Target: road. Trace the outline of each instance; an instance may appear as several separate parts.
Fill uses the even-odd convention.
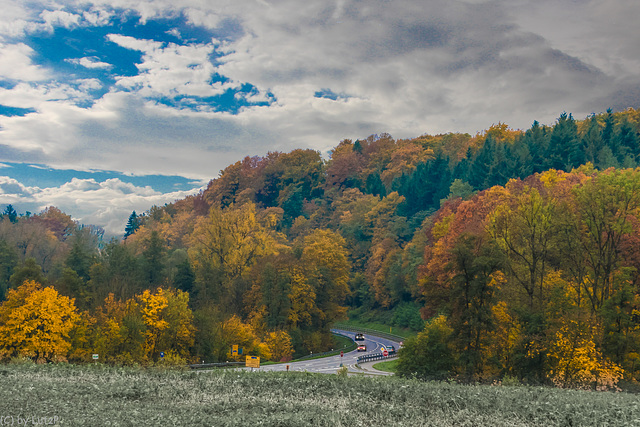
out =
[[[365,343],[367,348],[367,352],[359,352],[356,350],[346,353],[341,357],[340,355],[316,359],[269,365],[264,365],[255,370],[266,371],[286,371],[288,365],[290,371],[302,371],[318,373],[336,374],[341,365],[347,367],[349,374],[391,375],[391,373],[373,370],[372,365],[380,361],[375,362],[365,363],[360,369],[356,365],[358,357],[366,354],[375,353],[380,353],[383,346],[393,345],[397,350],[399,347],[399,342],[392,341],[388,339],[365,334]],[[353,338],[356,333],[347,331],[332,329],[332,332]]]

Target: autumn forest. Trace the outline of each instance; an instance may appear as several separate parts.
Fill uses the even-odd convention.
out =
[[[604,389],[640,380],[640,110],[601,113],[578,121],[565,112],[550,126],[535,123],[527,130],[513,130],[501,122],[476,135],[453,133],[397,140],[386,134],[341,141],[324,160],[318,151],[301,149],[246,158],[225,168],[201,193],[130,216],[122,238],[106,240],[100,228],[79,224],[55,207],[20,217],[10,204],[3,213],[0,226],[0,359],[7,361],[21,357],[44,361],[89,362],[96,353],[105,364],[156,364],[163,351],[165,364],[229,360],[232,343],[265,360],[278,361],[329,349],[333,344],[330,326],[346,318],[376,321],[418,332],[400,351],[399,374],[427,379],[455,378],[464,381],[491,381],[508,378],[532,384]]]

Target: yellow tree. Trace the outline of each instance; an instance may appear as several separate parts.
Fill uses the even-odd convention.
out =
[[[595,337],[597,333],[597,328],[579,324],[575,321],[567,321],[557,332],[547,354],[551,368],[547,374],[555,385],[561,387],[591,388],[601,390],[615,388],[616,384],[623,376],[623,369],[618,365],[612,362],[602,354],[595,344]]]
[[[190,347],[194,344],[195,329],[193,322],[193,314],[189,306],[189,294],[178,290],[169,289],[164,291],[164,295],[167,301],[167,306],[162,312],[162,317],[167,323],[167,327],[161,332],[157,342],[159,351],[171,352],[174,356],[184,358],[188,357]]]
[[[70,333],[80,319],[73,299],[60,295],[53,287],[42,288],[40,284],[34,281],[25,281],[22,286],[8,292],[6,301],[0,306],[0,358],[6,358],[19,356],[28,357],[34,360],[55,361],[64,360],[71,349]]]
[[[290,360],[293,353],[293,348],[290,335],[284,331],[277,331],[273,332],[269,332],[266,336],[264,340],[271,353],[271,361],[277,361]]]
[[[316,293],[313,287],[306,279],[304,271],[300,268],[294,268],[291,283],[291,290],[288,296],[291,302],[291,308],[288,313],[288,324],[293,328],[309,326],[313,325],[313,319],[319,317],[323,314],[318,308],[316,304]]]
[[[101,360],[108,362],[115,362],[128,364],[145,361],[146,326],[139,312],[138,305],[134,298],[124,301],[115,300],[114,293],[110,293],[104,302],[103,306],[98,309],[96,315],[96,327],[95,352],[99,354]]]
[[[156,346],[159,336],[169,327],[169,323],[164,319],[163,312],[168,306],[168,301],[163,288],[158,288],[155,294],[146,289],[141,295],[137,295],[136,298],[142,318],[146,326],[145,341],[145,356],[152,359],[156,354]]]
[[[243,348],[243,355],[255,355],[267,359],[271,359],[272,355],[268,345],[262,342],[250,324],[244,323],[238,316],[233,315],[223,323],[221,334],[221,340],[226,344],[227,354],[226,352],[227,360],[232,356],[231,352],[233,344]]]
[[[200,293],[199,299],[221,299],[222,305],[226,310],[239,312],[241,307],[233,307],[240,304],[235,299],[238,289],[235,282],[250,269],[253,264],[259,257],[277,252],[278,248],[276,234],[272,228],[275,219],[272,214],[262,218],[258,217],[254,203],[246,203],[238,207],[232,206],[223,210],[214,206],[207,217],[201,219],[196,226],[191,238],[192,245],[188,253],[193,261]]]
[[[342,304],[349,293],[348,281],[350,270],[350,265],[345,247],[345,239],[339,234],[329,230],[318,229],[304,238],[304,247],[301,259],[303,268],[305,268],[307,281],[314,285],[316,296],[316,305],[322,311],[325,325],[346,316],[346,308]]]

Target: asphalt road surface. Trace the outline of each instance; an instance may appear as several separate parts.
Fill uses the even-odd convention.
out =
[[[399,342],[394,341],[380,337],[365,334],[365,343],[367,348],[366,352],[359,352],[356,350],[346,353],[341,357],[340,355],[327,357],[316,359],[291,362],[271,365],[264,365],[259,368],[254,368],[254,370],[265,371],[286,371],[288,366],[290,371],[296,371],[332,374],[336,374],[338,370],[342,366],[346,366],[350,374],[391,375],[391,373],[373,370],[372,365],[381,361],[378,361],[365,363],[358,367],[356,365],[358,357],[367,354],[382,352],[382,346],[386,347],[392,344],[397,350],[399,347]],[[332,329],[332,332],[354,338],[355,334],[354,332]],[[251,368],[242,368],[245,369],[253,369]]]

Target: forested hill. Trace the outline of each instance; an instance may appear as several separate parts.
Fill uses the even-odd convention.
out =
[[[72,298],[102,328],[111,309],[125,338],[104,344],[123,359],[158,358],[150,352],[128,348],[127,334],[137,333],[142,344],[153,328],[140,308],[160,287],[193,316],[182,333],[191,337],[175,349],[183,357],[224,359],[230,343],[237,342],[276,358],[274,347],[300,354],[323,350],[330,344],[329,325],[347,315],[366,319],[372,316],[398,326],[422,330],[429,319],[437,319],[450,330],[454,365],[444,370],[472,376],[530,372],[539,380],[545,379],[555,360],[549,353],[558,330],[583,331],[570,323],[592,319],[597,328],[581,338],[594,340],[599,356],[636,373],[632,359],[640,353],[640,335],[633,337],[638,277],[636,273],[640,169],[640,110],[592,115],[580,122],[564,112],[551,127],[535,123],[524,132],[500,123],[477,135],[455,133],[398,140],[384,134],[340,142],[326,161],[313,149],[246,158],[224,169],[200,194],[130,217],[124,242],[111,242],[98,251],[93,233],[75,226],[55,209],[27,218],[4,217],[0,227],[3,287],[15,287],[41,267],[37,280]],[[49,233],[43,242],[21,240],[28,229],[54,230],[67,220],[63,233]],[[495,338],[506,338],[510,347],[490,347]],[[529,361],[532,342],[544,357]]]

